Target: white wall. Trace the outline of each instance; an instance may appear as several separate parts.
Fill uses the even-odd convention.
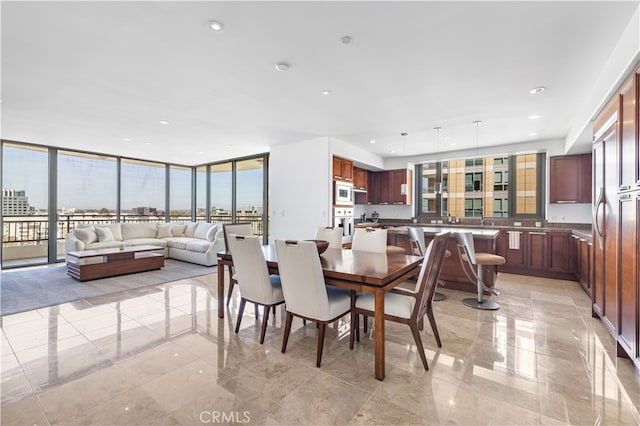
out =
[[[309,239],[313,238],[317,226],[327,226],[331,224],[331,210],[332,198],[330,169],[332,165],[329,144],[329,137],[297,142],[289,144],[273,146],[270,152],[269,165],[270,236],[268,241],[272,242],[276,239]]]

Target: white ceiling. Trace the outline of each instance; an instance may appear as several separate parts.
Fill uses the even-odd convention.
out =
[[[591,90],[609,56],[638,5],[638,1],[542,2],[45,2],[2,2],[2,139],[21,141],[191,165],[268,151],[270,146],[329,135],[385,157],[436,152],[435,126],[441,126],[440,151],[476,147],[475,120],[483,120],[478,139],[480,147],[546,139],[564,139],[571,131],[586,125],[575,115],[592,96]],[[211,18],[225,23],[224,32],[214,33],[206,25]],[[274,63],[284,61],[292,65],[288,72],[275,71]],[[545,85],[543,94],[529,95],[530,88]],[[348,46],[338,42],[346,34],[354,39]],[[542,115],[535,121],[527,118],[534,114]],[[408,131],[406,142],[399,134]]]

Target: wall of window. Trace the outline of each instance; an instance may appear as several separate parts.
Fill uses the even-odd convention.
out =
[[[543,182],[545,159],[544,154],[524,154],[511,156],[495,156],[424,163],[416,166],[417,190],[422,200],[417,207],[417,216],[485,218],[540,218],[544,216],[544,187]],[[441,190],[437,191],[438,186],[435,182],[441,182]]]
[[[221,222],[246,221],[253,223],[255,232],[267,241],[268,217],[266,213],[268,162],[268,154],[219,163],[194,167],[162,163],[3,141],[0,158],[2,184],[2,223],[3,235],[1,255],[3,268],[49,263],[64,259],[64,244],[66,235],[78,223],[108,223],[131,221],[217,221]]]

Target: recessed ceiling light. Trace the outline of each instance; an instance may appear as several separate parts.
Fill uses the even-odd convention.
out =
[[[145,145],[151,145],[151,143],[149,142],[145,142]]]
[[[372,139],[368,141],[370,142],[368,143],[372,144],[375,144],[376,141]]]
[[[275,66],[276,70],[281,71],[285,71],[289,70],[290,66],[288,63],[282,62],[280,63],[276,63]]]
[[[528,117],[528,119],[533,120],[540,118],[542,116],[535,114],[537,115],[532,115]]]
[[[340,40],[341,43],[347,45],[347,44],[351,44],[353,40],[352,37],[348,36],[342,36]]]
[[[123,138],[123,141],[127,142],[131,142],[133,140],[129,138]]]
[[[529,133],[528,136],[535,136],[538,134],[534,132],[531,133]]]
[[[537,94],[542,93],[545,89],[545,87],[539,86],[541,87],[536,87],[530,90],[530,94]]]
[[[330,95],[333,93],[329,90],[323,90],[322,93],[324,95]]]
[[[454,142],[453,142],[449,144],[451,145],[449,146],[455,146],[458,144]]]
[[[389,153],[394,153],[397,151],[393,150],[389,150]]]
[[[221,22],[214,20],[210,20],[208,23],[209,28],[214,31],[216,32],[220,32],[223,31],[224,27],[224,26]]]
[[[169,124],[169,121],[165,120],[161,120],[160,123],[161,124],[165,125]]]

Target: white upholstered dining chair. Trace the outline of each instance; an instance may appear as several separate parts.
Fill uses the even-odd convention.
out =
[[[230,251],[228,241],[228,235],[233,234],[237,235],[248,236],[253,235],[253,228],[251,223],[247,222],[239,222],[237,223],[223,224],[223,236],[226,250]],[[237,278],[232,266],[230,269],[230,280],[226,304],[228,306],[230,302],[235,284],[237,284]]]
[[[380,253],[386,253],[387,243],[387,230],[378,228],[356,228],[353,235],[351,248],[352,250],[365,251]]]
[[[413,290],[395,287],[385,294],[385,309],[384,314],[385,320],[406,324],[411,328],[417,350],[425,370],[429,370],[419,331],[422,327],[422,323],[424,315],[428,316],[437,344],[442,347],[431,307],[431,302],[439,277],[449,235],[448,231],[436,235],[427,248],[418,279]],[[363,294],[356,299],[355,306],[355,315],[364,314],[370,316],[374,316],[375,302],[373,294]],[[356,337],[359,342],[359,330],[356,329]]]
[[[324,240],[329,242],[329,248],[342,248],[342,237],[343,232],[341,228],[337,227],[333,228],[329,227],[319,226],[316,230],[314,239],[319,240]]]
[[[229,234],[228,239],[229,249],[232,257],[241,294],[241,298],[236,325],[235,332],[238,333],[245,307],[247,301],[264,306],[264,312],[261,325],[260,344],[264,342],[265,334],[271,308],[281,304],[285,301],[279,275],[270,275],[268,269],[261,246],[260,238],[256,236],[244,236]]]
[[[318,253],[315,243],[307,241],[289,241],[275,240],[278,262],[278,267],[285,299],[286,315],[285,327],[282,346],[282,354],[286,351],[293,318],[295,316],[318,323],[316,366],[320,367],[321,363],[326,325],[337,320],[353,310],[355,298],[355,293],[346,291],[332,291],[341,289],[331,289],[326,286]],[[353,314],[351,318],[350,348],[353,349],[354,337],[354,319]]]
[[[421,227],[409,227],[407,228],[411,249],[411,254],[418,256],[424,256],[425,254],[426,246],[423,228]],[[443,294],[436,291],[433,300],[436,301],[441,301],[447,298]],[[444,281],[439,281],[438,285],[444,285]],[[450,253],[445,252],[445,257],[449,257]]]

